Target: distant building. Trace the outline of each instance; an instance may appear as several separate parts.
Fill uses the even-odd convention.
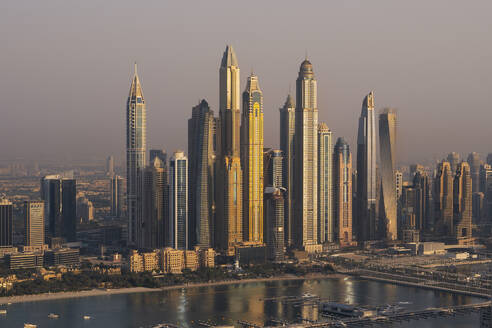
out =
[[[488,220],[492,219],[492,166],[489,164],[482,164],[480,172],[480,190],[484,195],[484,210],[483,208],[484,214],[483,214]]]
[[[455,178],[454,179],[453,193],[454,217],[453,223],[454,229],[454,235],[458,242],[463,243],[467,243],[472,236],[472,179],[470,171],[470,167],[468,163],[462,161],[458,166]]]
[[[49,267],[54,266],[77,267],[80,265],[79,249],[63,248],[59,249],[49,250],[44,252],[44,262],[45,266]]]
[[[76,241],[76,224],[77,220],[76,205],[76,180],[69,175],[52,175],[41,178],[41,197],[44,201],[45,211],[45,223],[47,230],[47,234],[49,238],[63,238],[69,242]]]
[[[480,173],[480,169],[481,161],[480,156],[477,152],[474,152],[470,153],[467,159],[468,165],[469,165],[472,182],[472,192],[477,192],[479,191],[480,179],[479,180]]]
[[[173,155],[170,161],[169,178],[169,192],[170,196],[169,209],[169,222],[170,224],[169,228],[170,236],[169,240],[172,247],[176,249],[185,250],[190,247],[188,239],[189,234],[188,229],[188,160],[182,151],[176,151]]]
[[[123,196],[123,191],[122,187],[123,179],[117,175],[113,175],[110,181],[111,189],[110,187],[111,199],[111,217],[121,217],[122,215],[124,199]]]
[[[155,158],[159,158],[162,162],[164,166],[167,166],[167,154],[165,150],[163,149],[150,149],[149,152],[149,163],[153,163],[155,159]]]
[[[333,219],[333,184],[332,177],[333,153],[332,132],[325,123],[318,123],[318,130],[318,199],[319,243],[334,242]]]
[[[94,207],[92,202],[85,197],[80,197],[78,198],[77,199],[77,216],[81,221],[85,222],[89,222],[93,220],[94,220],[94,211],[95,213]]]
[[[448,154],[447,158],[447,162],[449,162],[451,167],[451,170],[453,177],[456,172],[458,165],[460,162],[460,156],[459,154],[455,152],[452,152]]]
[[[25,238],[24,245],[32,247],[42,247],[45,243],[44,203],[43,201],[25,201],[24,204],[24,216],[25,234]]]
[[[12,246],[13,242],[13,204],[6,199],[0,199],[0,247]]]
[[[264,187],[272,186],[278,188],[283,187],[283,153],[281,150],[268,148],[263,148],[263,157],[264,179]]]
[[[283,261],[285,252],[284,231],[284,199],[285,189],[281,187],[277,187],[267,186],[265,189],[265,219],[266,231],[267,259],[274,261]]]
[[[38,252],[34,253],[30,252],[24,253],[6,254],[6,262],[10,270],[27,269],[40,268],[44,266],[44,257],[42,252]]]
[[[419,169],[414,176],[413,185],[416,190],[416,202],[415,206],[416,224],[416,229],[420,231],[421,233],[426,232],[431,232],[433,223],[432,216],[432,192],[431,181],[429,177],[425,171]]]
[[[107,157],[106,162],[106,175],[110,176],[110,177],[114,175],[114,156],[111,155]]]
[[[481,222],[485,222],[486,218],[485,211],[485,198],[483,193],[481,192],[476,192],[472,194],[472,221],[477,223]]]
[[[284,224],[285,238],[285,242],[286,246],[291,246],[293,243],[292,230],[294,211],[294,181],[295,159],[294,155],[295,143],[294,137],[295,133],[295,106],[291,96],[289,94],[283,107],[279,109],[280,113],[280,148],[283,153],[283,163],[282,186],[286,188],[285,201],[285,220]]]
[[[434,179],[433,195],[434,211],[434,231],[436,235],[443,236],[449,236],[454,233],[453,224],[453,176],[451,170],[451,166],[449,162],[444,161],[439,163],[437,168],[436,175]]]
[[[354,244],[352,240],[352,156],[347,142],[342,138],[338,138],[337,142],[334,149],[333,166],[334,196],[334,213],[333,217],[334,221],[334,236],[336,241],[342,246],[349,246]]]

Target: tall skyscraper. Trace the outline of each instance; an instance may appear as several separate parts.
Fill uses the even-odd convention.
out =
[[[140,81],[137,72],[137,67],[135,63],[135,70],[131,85],[127,102],[126,115],[126,154],[127,176],[127,197],[128,231],[128,243],[132,245],[139,244],[138,240],[143,238],[142,232],[143,218],[143,172],[147,164],[146,157],[146,106]]]
[[[469,165],[471,175],[472,183],[472,191],[474,192],[478,192],[479,190],[480,178],[479,180],[480,171],[480,167],[481,161],[480,156],[477,152],[473,152],[468,155],[467,161]]]
[[[263,192],[264,194],[263,182],[263,95],[256,75],[252,74],[248,77],[246,89],[243,94],[243,107],[241,125],[241,159],[243,174],[243,239],[247,241],[262,244],[264,234],[263,219]]]
[[[386,240],[397,240],[397,208],[395,171],[396,157],[396,111],[392,109],[384,109],[379,118],[379,134],[380,146],[381,168],[382,191],[381,204],[382,213],[378,213],[383,223],[382,226],[384,230],[383,234]]]
[[[486,163],[492,166],[492,153],[488,153],[486,160]]]
[[[333,217],[334,221],[334,235],[335,241],[339,242],[341,246],[348,246],[353,244],[352,239],[352,157],[348,143],[347,144],[343,138],[338,138],[337,142],[334,149],[333,164],[334,198],[334,213]]]
[[[161,160],[164,166],[167,167],[167,154],[165,150],[163,149],[150,149],[149,152],[149,163],[154,163],[154,159],[157,157]]]
[[[169,190],[170,198],[169,207],[170,211],[169,218],[170,225],[169,229],[170,235],[170,242],[172,248],[184,250],[189,249],[189,243],[188,239],[189,235],[188,212],[188,160],[182,151],[176,151],[170,159],[169,174]]]
[[[45,219],[46,230],[49,237],[60,237],[64,238],[69,242],[76,241],[76,224],[77,220],[76,211],[76,180],[70,175],[50,175],[42,178],[40,188],[42,201],[44,201]]]
[[[285,208],[284,212],[285,216],[284,228],[285,236],[285,245],[290,247],[293,243],[293,239],[292,232],[294,212],[294,187],[295,157],[294,158],[295,142],[294,138],[295,132],[295,106],[291,96],[289,94],[283,107],[279,109],[280,113],[280,148],[283,153],[283,187],[287,190],[284,194],[284,202]]]
[[[24,213],[25,235],[24,245],[27,246],[38,247],[42,247],[45,243],[45,236],[44,213],[44,201],[24,201]]]
[[[265,226],[266,233],[267,255],[268,259],[275,261],[282,261],[284,258],[285,249],[284,238],[284,233],[283,229],[284,225],[284,199],[283,195],[286,189],[280,187],[270,186],[265,187],[265,216],[266,228]]]
[[[317,82],[314,75],[312,64],[306,59],[301,64],[296,84],[295,142],[295,170],[294,174],[295,178],[295,211],[293,227],[293,240],[298,248],[303,248],[309,252],[315,250],[318,243],[318,167],[318,137],[317,133],[318,123],[317,92]]]
[[[318,186],[318,209],[319,231],[319,243],[334,242],[333,219],[333,208],[332,204],[333,198],[333,192],[332,188],[333,184],[332,177],[333,153],[332,132],[325,123],[320,123],[318,126],[318,177],[319,181]]]
[[[451,166],[449,162],[444,161],[439,163],[437,168],[436,175],[434,179],[433,195],[434,209],[434,231],[436,235],[447,236],[452,235],[454,231],[453,224],[453,176],[451,170]]]
[[[375,238],[376,222],[376,157],[376,132],[374,106],[374,95],[371,91],[363,100],[361,115],[359,119],[357,146],[357,208],[356,235],[359,242],[371,240]]]
[[[459,154],[455,152],[452,152],[448,154],[447,158],[447,162],[451,163],[450,164],[453,177],[455,173],[459,163],[460,163],[460,156]]]
[[[116,175],[113,175],[110,180],[110,186],[111,186],[110,190],[111,196],[111,216],[116,217],[121,217],[122,215],[123,201],[123,193],[122,184],[123,180],[120,176]]]
[[[482,164],[480,171],[480,190],[484,195],[484,216],[490,220],[492,217],[492,166],[489,164]]]
[[[469,163],[461,162],[458,166],[454,180],[453,192],[454,218],[454,236],[458,241],[460,243],[465,243],[472,237],[472,180]]]
[[[206,101],[202,100],[199,104],[192,109],[192,116],[188,121],[188,142],[189,164],[189,219],[190,245],[208,248],[213,246],[214,238],[215,204],[214,195],[215,168],[216,158],[216,120],[213,112]]]
[[[415,216],[416,228],[422,233],[431,231],[433,222],[431,217],[432,209],[431,200],[432,202],[432,193],[431,182],[429,177],[426,172],[422,170],[418,170],[415,175],[413,181],[413,185],[416,191],[416,195]]]
[[[243,241],[242,214],[242,173],[240,157],[240,72],[235,52],[231,46],[227,46],[222,58],[220,70],[220,86],[219,95],[220,109],[219,118],[220,122],[219,137],[220,148],[216,189],[217,216],[216,237],[218,248],[225,250],[228,255],[233,255],[237,244]]]
[[[167,240],[168,234],[167,234],[169,223],[169,196],[168,175],[167,168],[160,158],[156,156],[151,164],[146,169],[144,175],[144,203],[143,207],[144,219],[142,229],[142,233],[143,239],[139,240],[138,247],[152,249],[161,248],[168,245]]]
[[[11,202],[6,199],[0,199],[0,247],[5,246],[13,246],[13,206]]]
[[[107,157],[106,162],[106,175],[111,176],[114,174],[114,156],[111,155]]]

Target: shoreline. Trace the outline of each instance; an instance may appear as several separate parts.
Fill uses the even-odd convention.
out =
[[[229,285],[262,282],[302,280],[336,279],[346,277],[346,275],[337,273],[331,274],[308,274],[301,277],[289,275],[267,278],[254,278],[239,280],[230,280],[210,282],[194,283],[166,286],[158,288],[136,287],[113,289],[95,289],[83,291],[73,291],[50,293],[22,295],[0,297],[0,305],[29,302],[33,302],[54,300],[74,298],[111,295],[154,292],[158,292],[186,288],[191,288],[210,287],[224,285]]]

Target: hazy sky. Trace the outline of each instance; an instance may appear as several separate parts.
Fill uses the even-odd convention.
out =
[[[449,151],[486,153],[492,150],[492,17],[492,1],[434,0],[394,1],[365,0],[281,1],[141,1],[1,0],[0,5],[0,112],[0,151],[2,160],[48,158],[73,159],[106,157],[110,153],[122,159],[125,145],[125,106],[135,59],[139,64],[139,72],[147,104],[149,148],[165,148],[168,152],[187,147],[187,123],[192,107],[204,97],[218,115],[218,68],[226,43],[234,45],[241,70],[241,89],[252,69],[258,75],[264,95],[265,129],[265,146],[279,147],[278,109],[284,102],[290,86],[293,92],[299,66],[306,53],[313,64],[318,86],[320,121],[325,121],[337,137],[344,136],[350,143],[355,156],[355,140],[362,99],[370,90],[374,90],[377,110],[389,105],[398,109],[399,161],[408,162],[440,157]]]

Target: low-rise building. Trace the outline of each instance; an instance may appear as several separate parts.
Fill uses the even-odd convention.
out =
[[[79,249],[65,248],[56,249],[45,251],[44,256],[45,266],[49,267],[52,266],[78,267],[80,264],[80,258]]]

